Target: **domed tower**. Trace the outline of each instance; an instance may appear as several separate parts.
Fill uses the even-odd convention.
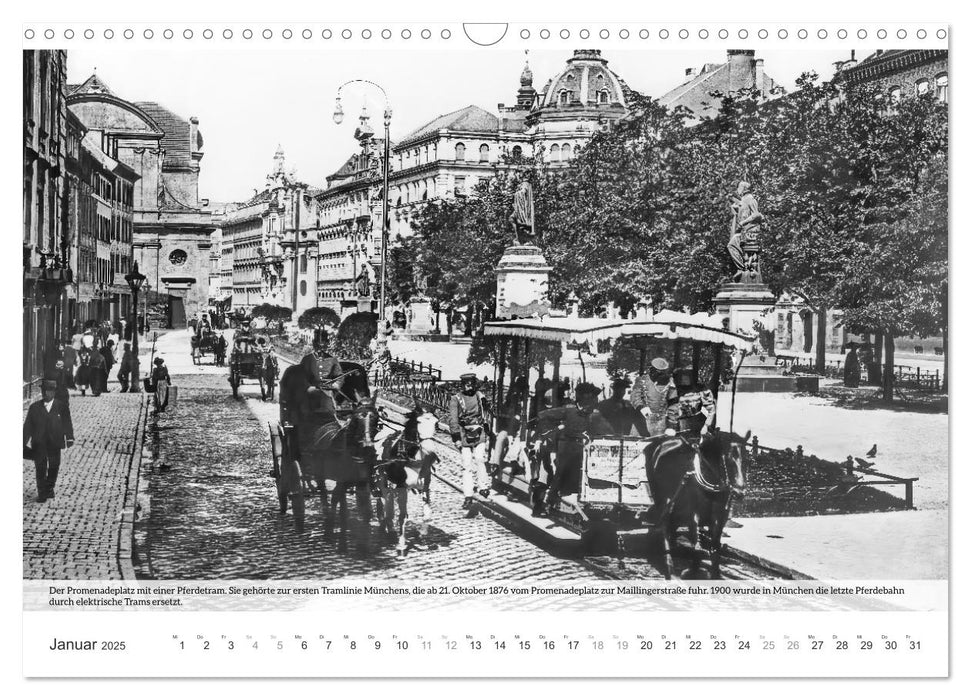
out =
[[[527,133],[533,136],[535,145],[543,145],[551,161],[567,160],[598,130],[604,128],[627,115],[633,92],[620,77],[610,69],[599,49],[576,49],[563,69],[550,80],[535,100],[534,106],[526,120]]]

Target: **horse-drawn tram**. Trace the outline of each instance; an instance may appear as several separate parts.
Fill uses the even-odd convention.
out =
[[[742,495],[744,439],[718,428],[716,406],[721,388],[731,385],[733,403],[735,373],[745,355],[753,351],[753,338],[725,330],[721,317],[666,311],[638,320],[565,317],[487,322],[484,333],[497,368],[493,392],[495,445],[492,504],[556,545],[582,554],[609,552],[622,559],[629,553],[644,556],[655,539],[654,550],[664,551],[662,568],[666,576],[674,575],[671,552],[680,529],[685,528],[699,567],[702,556],[710,561],[709,575],[719,577],[722,530],[729,519],[732,502]],[[564,354],[593,348],[609,352],[607,367],[615,395],[600,400],[598,388],[582,381],[574,387],[576,405],[564,406],[569,382],[561,382],[560,371]],[[626,389],[633,384],[630,402],[624,398]]]

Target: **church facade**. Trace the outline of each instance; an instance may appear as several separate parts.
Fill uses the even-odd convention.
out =
[[[96,74],[80,85],[70,86],[66,104],[106,155],[126,166],[137,176],[132,193],[133,223],[132,256],[147,279],[143,287],[149,321],[169,327],[183,327],[188,318],[208,308],[210,235],[214,229],[210,214],[198,195],[198,178],[203,151],[203,141],[195,118],[184,119],[156,102],[132,102],[116,96]]]

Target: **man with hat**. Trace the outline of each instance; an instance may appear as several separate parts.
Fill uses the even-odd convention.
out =
[[[611,388],[611,396],[601,401],[597,406],[597,411],[612,426],[611,435],[632,436],[632,429],[636,431],[635,435],[642,437],[649,437],[648,428],[644,417],[625,396],[627,389],[632,385],[626,377],[618,375],[612,379]]]
[[[449,429],[454,445],[461,452],[463,464],[463,490],[464,498],[463,507],[468,508],[473,504],[474,484],[478,483],[478,492],[484,499],[489,496],[490,486],[485,464],[489,438],[489,409],[486,399],[478,389],[478,379],[474,373],[465,373],[460,376],[460,390],[450,398],[448,423]]]
[[[312,351],[303,357],[300,364],[306,375],[306,379],[309,385],[308,393],[311,399],[311,410],[315,413],[325,414],[325,422],[329,422],[336,418],[336,393],[343,386],[342,370],[339,360],[333,356],[327,351],[328,341],[328,332],[323,329],[315,329],[312,347]]]
[[[54,489],[61,460],[61,450],[70,447],[74,444],[73,426],[69,408],[66,403],[56,398],[57,381],[53,379],[45,379],[42,384],[42,398],[29,406],[23,427],[23,440],[24,456],[34,461],[38,496],[34,499],[39,503],[54,498]]]
[[[612,427],[596,409],[597,398],[601,390],[593,384],[582,382],[575,387],[576,405],[547,409],[538,416],[537,429],[541,434],[557,430],[556,451],[556,470],[548,486],[547,503],[553,503],[561,496],[579,493],[582,470],[583,448],[585,441],[593,435],[611,434]]]
[[[671,405],[676,405],[678,401],[678,392],[671,378],[669,362],[661,357],[657,357],[651,361],[647,375],[639,375],[635,381],[631,394],[631,404],[645,417],[649,436],[659,435],[665,430],[667,421],[667,414]]]
[[[681,369],[676,372],[677,380],[678,402],[672,405],[668,413],[666,435],[672,436],[677,432],[682,432],[696,438],[706,435],[713,427],[716,415],[716,408],[713,393],[705,387],[693,382],[691,370]]]

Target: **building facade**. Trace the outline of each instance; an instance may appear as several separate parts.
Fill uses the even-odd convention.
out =
[[[285,157],[281,147],[275,155],[273,168],[267,179],[265,188],[227,212],[222,223],[223,257],[231,257],[231,281],[232,309],[251,310],[254,306],[265,303],[292,308],[296,315],[316,304],[316,265],[310,262],[316,259],[318,218],[313,194],[317,191],[298,181],[285,168]],[[224,271],[227,265],[224,260],[221,265]]]
[[[943,102],[948,102],[948,50],[880,50],[857,62],[853,51],[849,60],[838,63],[835,79],[841,81],[850,89],[857,86],[868,86],[878,89],[877,97],[890,103],[908,95],[917,96],[929,94]]]
[[[82,84],[71,88],[67,104],[107,156],[126,165],[139,176],[133,191],[133,258],[146,278],[144,299],[155,302],[145,308],[150,321],[170,327],[184,327],[187,317],[205,310],[209,302],[209,267],[210,235],[214,229],[211,213],[198,198],[198,179],[203,143],[196,118],[185,119],[155,102],[131,102],[114,95],[98,75],[93,75]]]
[[[23,51],[23,101],[24,123],[23,174],[23,359],[22,374],[26,393],[42,377],[45,370],[54,360],[57,341],[66,335],[65,319],[67,302],[66,288],[72,280],[64,201],[67,133],[66,83],[67,55],[64,51]]]
[[[515,104],[499,104],[496,115],[476,105],[469,105],[430,120],[391,145],[391,171],[389,175],[389,243],[412,234],[414,214],[431,200],[472,195],[477,185],[495,175],[498,167],[513,167],[519,159],[539,158],[552,165],[565,164],[600,130],[608,127],[628,113],[634,93],[609,67],[599,50],[576,50],[565,66],[538,91],[533,86],[533,73],[527,64],[520,75]],[[316,196],[320,220],[317,301],[338,311],[368,283],[373,287],[380,274],[382,186],[381,171],[383,140],[373,138],[373,130],[364,115],[357,131],[359,149],[327,181],[327,187]]]
[[[76,329],[91,321],[99,322],[128,320],[131,310],[131,291],[124,277],[131,269],[133,257],[133,212],[134,188],[139,176],[132,169],[104,153],[97,139],[85,130],[79,119],[68,111],[65,199],[70,265],[74,272],[73,282],[67,289],[68,296],[65,320],[66,329]]]

